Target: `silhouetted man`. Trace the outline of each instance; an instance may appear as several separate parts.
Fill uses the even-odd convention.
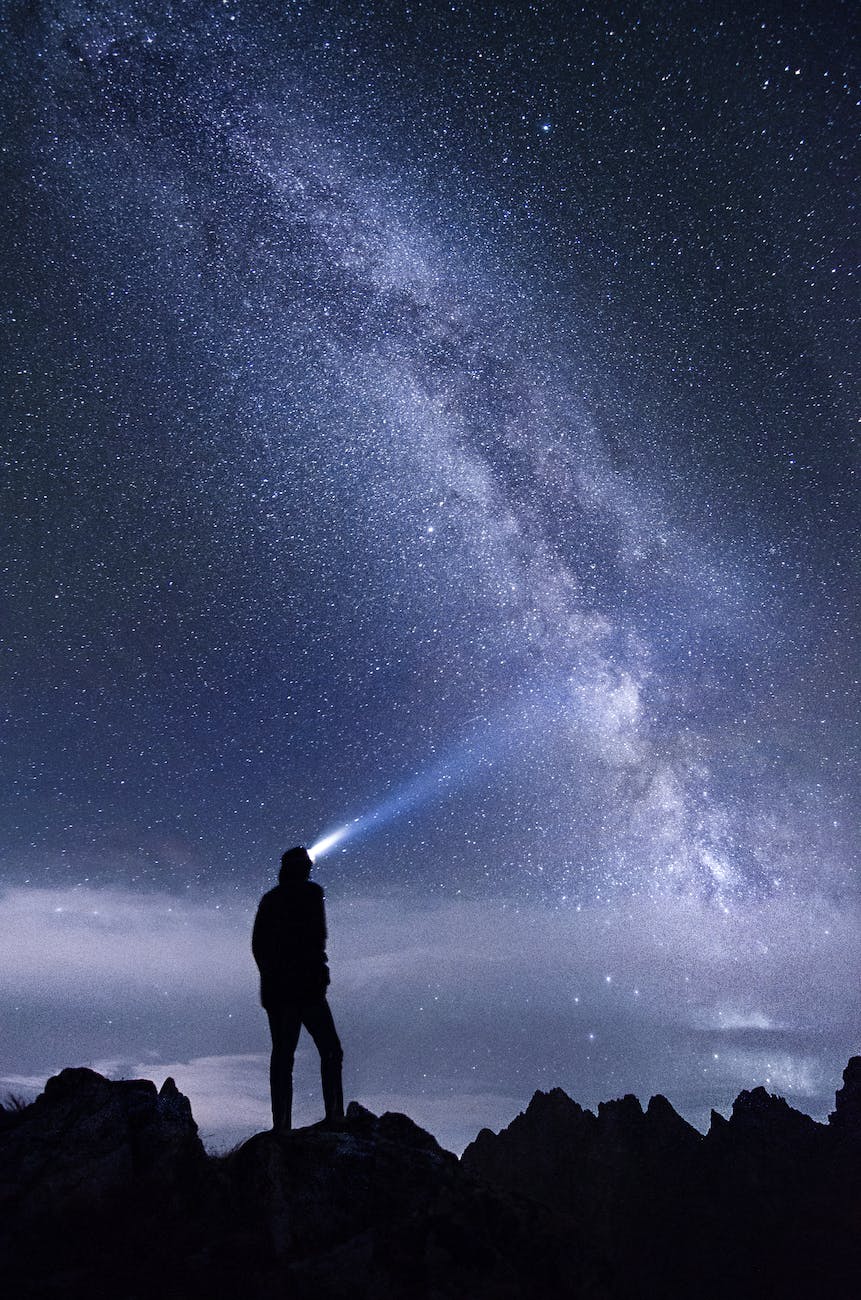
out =
[[[261,976],[261,1002],[268,1015],[272,1041],[270,1080],[274,1131],[290,1131],[292,1119],[292,1075],[295,1051],[302,1025],[308,1030],[320,1054],[322,1087],[327,1122],[343,1119],[342,1068],[343,1053],[325,993],[330,980],[326,952],[326,928],[323,889],[308,878],[313,864],[306,849],[298,846],[283,853],[278,885],[261,898],[254,924],[251,948]]]

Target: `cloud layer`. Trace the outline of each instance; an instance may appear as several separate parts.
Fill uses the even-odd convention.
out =
[[[827,1111],[843,1065],[858,1040],[859,1023],[848,997],[861,957],[857,923],[824,901],[776,898],[733,914],[689,897],[671,896],[602,907],[528,908],[505,899],[448,899],[416,909],[399,898],[330,899],[331,1000],[346,1051],[346,1091],[374,1109],[403,1109],[458,1150],[483,1126],[507,1123],[537,1087],[561,1086],[586,1106],[632,1090],[643,1098],[662,1090],[693,1123],[706,1124],[709,1106],[726,1107],[740,1089],[762,1083],[821,1118]],[[268,1124],[267,1033],[248,945],[251,912],[235,905],[196,905],[167,896],[142,896],[118,890],[9,890],[0,900],[0,991],[11,1012],[1,1070],[9,1088],[26,1091],[66,1064],[91,1064],[111,1074],[172,1076],[189,1095],[202,1132],[213,1147],[222,1147]],[[320,1117],[315,1051],[304,1035],[296,1064],[298,1123]]]

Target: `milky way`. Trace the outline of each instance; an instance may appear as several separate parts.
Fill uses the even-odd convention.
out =
[[[740,1087],[768,1081],[820,1114],[859,1029],[851,971],[858,938],[853,870],[852,273],[849,250],[853,94],[843,5],[804,20],[728,7],[721,19],[690,5],[499,13],[487,5],[236,5],[53,4],[9,7],[6,64],[6,430],[3,441],[4,674],[2,976],[16,1025],[2,1070],[22,1086],[72,1059],[184,1077],[216,1133],[257,1123],[265,1047],[246,945],[249,916],[284,847],[352,828],[318,863],[329,901],[334,996],[356,1095],[403,1105],[456,1146],[481,1123],[505,1121],[536,1087],[559,1083],[582,1101],[659,1087],[695,1118]],[[27,976],[34,948],[56,969],[43,986]]]

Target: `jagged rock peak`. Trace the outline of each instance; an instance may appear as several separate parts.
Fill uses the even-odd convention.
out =
[[[666,1097],[661,1094],[655,1094],[649,1101],[645,1114],[650,1130],[654,1133],[659,1133],[665,1140],[698,1144],[703,1141],[703,1135],[679,1114]]]
[[[812,1118],[790,1106],[784,1097],[770,1093],[761,1085],[751,1090],[742,1090],[733,1103],[731,1114],[728,1120],[715,1111],[711,1111],[711,1125],[707,1136],[712,1139],[728,1134],[752,1137],[765,1137],[784,1140],[810,1138],[821,1128]]]
[[[658,1150],[697,1145],[703,1140],[701,1134],[677,1113],[665,1096],[653,1096],[646,1111],[636,1096],[628,1094],[620,1098],[599,1103],[596,1115],[575,1102],[559,1087],[546,1092],[536,1091],[525,1111],[518,1114],[498,1135],[484,1127],[461,1157],[468,1164],[488,1156],[499,1140],[530,1144],[547,1152],[558,1143],[567,1151],[572,1141],[578,1147],[604,1141],[640,1144],[644,1142]]]
[[[607,1123],[624,1126],[637,1123],[642,1120],[644,1112],[639,1100],[634,1094],[627,1094],[621,1098],[600,1102],[598,1106],[598,1120]]]
[[[74,1111],[97,1109],[107,1106],[117,1106],[134,1126],[157,1117],[160,1122],[170,1121],[191,1132],[197,1133],[189,1099],[179,1091],[173,1078],[167,1077],[159,1090],[149,1079],[110,1080],[88,1067],[68,1067],[46,1081],[44,1091],[30,1104],[40,1112],[61,1107],[71,1107]],[[22,1114],[32,1108],[25,1107]]]
[[[677,1121],[690,1127],[681,1117],[666,1097],[662,1094],[655,1094],[650,1099],[646,1108],[646,1113],[651,1119]]]
[[[378,1142],[382,1141],[436,1156],[445,1161],[456,1161],[456,1157],[442,1148],[435,1138],[406,1115],[399,1112],[386,1112],[378,1117],[359,1103],[351,1100],[346,1111],[346,1123],[348,1131],[354,1135]]]
[[[843,1135],[861,1140],[861,1056],[856,1055],[850,1059],[843,1073],[843,1086],[835,1092],[835,1109],[829,1116],[829,1124]]]
[[[14,1205],[22,1223],[43,1211],[46,1198],[65,1213],[79,1205],[109,1202],[138,1179],[177,1186],[187,1177],[196,1174],[206,1159],[188,1099],[177,1090],[173,1080],[166,1080],[160,1092],[149,1079],[111,1081],[89,1068],[67,1068],[48,1080],[43,1093],[28,1106],[3,1115],[1,1161],[5,1174],[0,1191],[0,1213]]]
[[[38,1117],[41,1123],[50,1127],[52,1118],[64,1117],[64,1122],[81,1120],[85,1116],[104,1113],[136,1130],[155,1124],[162,1128],[166,1125],[187,1136],[196,1136],[197,1128],[188,1098],[180,1092],[171,1076],[166,1078],[160,1089],[149,1079],[132,1079],[110,1080],[88,1067],[68,1067],[47,1080],[43,1092],[29,1105],[16,1112],[21,1122],[28,1123]]]
[[[732,1109],[731,1122],[758,1123],[760,1119],[767,1116],[773,1124],[775,1120],[798,1127],[807,1128],[816,1124],[811,1118],[791,1106],[783,1096],[769,1093],[764,1087],[760,1086],[750,1091],[743,1090],[736,1099]]]
[[[534,1118],[545,1118],[549,1116],[555,1116],[569,1118],[580,1116],[586,1113],[583,1108],[575,1101],[560,1087],[555,1087],[547,1091],[537,1090],[533,1095],[526,1109],[522,1114]]]
[[[497,1137],[530,1140],[533,1133],[563,1135],[574,1129],[579,1129],[585,1124],[594,1124],[595,1116],[571,1099],[563,1089],[557,1087],[548,1091],[536,1090],[524,1111],[519,1112],[509,1124],[500,1130],[498,1135],[488,1128],[483,1128],[465,1150],[462,1157],[469,1161],[473,1147],[485,1148],[489,1142],[496,1143]]]

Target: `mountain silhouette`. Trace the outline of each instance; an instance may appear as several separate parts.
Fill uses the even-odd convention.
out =
[[[459,1160],[403,1114],[374,1114],[352,1102],[342,1127],[311,1126],[286,1135],[258,1134],[224,1157],[205,1154],[188,1101],[168,1079],[160,1090],[148,1080],[110,1081],[89,1069],[65,1069],[29,1106],[0,1109],[0,1272],[11,1295],[31,1298],[128,1297],[353,1300],[528,1300],[575,1297],[805,1297],[846,1293],[861,1266],[861,1056],[850,1060],[828,1124],[819,1124],[761,1088],[739,1094],[728,1120],[714,1113],[707,1135],[694,1129],[659,1095],[644,1108],[632,1095],[586,1111],[559,1089],[535,1093],[527,1109],[498,1134],[483,1130]]]

